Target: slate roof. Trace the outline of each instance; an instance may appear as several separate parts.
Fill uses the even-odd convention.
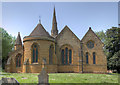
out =
[[[42,24],[39,23],[31,33],[29,36],[40,36],[51,37],[49,34],[42,25]]]
[[[21,37],[20,36],[20,32],[18,32],[18,34],[17,38],[15,42],[15,45],[22,45]]]

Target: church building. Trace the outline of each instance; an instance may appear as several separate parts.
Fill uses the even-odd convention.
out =
[[[7,63],[5,67],[5,71],[13,73],[13,72],[18,73],[22,72],[25,73],[40,73],[43,67],[44,69],[45,67],[46,72],[51,73],[68,73],[66,72],[75,73],[106,73],[107,71],[107,59],[104,53],[103,48],[104,44],[103,43],[100,39],[94,32],[90,26],[87,32],[81,40],[75,35],[67,25],[64,27],[60,33],[58,33],[57,23],[55,9],[54,7],[52,26],[51,33],[51,35],[47,32],[41,23],[38,23],[36,27],[34,29],[30,34],[29,36],[25,36],[23,39],[23,45],[22,43],[20,35],[20,33],[19,32],[14,47],[14,51],[13,51],[7,55],[9,56]]]

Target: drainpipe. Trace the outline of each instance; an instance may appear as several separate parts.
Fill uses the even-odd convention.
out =
[[[82,74],[83,72],[83,44],[81,40],[80,44],[81,46],[81,51],[82,63]]]

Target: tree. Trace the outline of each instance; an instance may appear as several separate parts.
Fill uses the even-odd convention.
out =
[[[117,53],[116,51],[113,56],[109,59],[110,63],[109,63],[111,68],[114,69],[115,69],[119,72],[117,73],[120,73],[120,49]]]
[[[120,55],[119,57],[120,53],[119,55],[120,51],[119,53],[120,49],[120,28],[115,27],[111,27],[113,28],[107,29],[108,30],[104,33],[103,31],[97,32],[96,33],[101,40],[103,41],[104,45],[104,50],[107,57],[107,65],[108,69],[117,70],[119,72],[120,72],[119,67],[120,69],[120,63],[117,62],[120,62],[119,58],[120,60]]]
[[[106,36],[103,30],[102,31],[96,32],[96,34],[100,39],[103,43],[105,43],[106,37]]]
[[[15,41],[15,37],[13,37],[13,36],[8,34],[7,31],[2,28],[0,28],[0,29],[2,36],[2,67],[4,70],[5,66],[5,65],[7,61],[8,57],[7,57],[9,52],[11,52],[14,46]]]

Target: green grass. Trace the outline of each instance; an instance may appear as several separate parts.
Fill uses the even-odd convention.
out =
[[[49,76],[49,83],[118,83],[118,74],[88,74],[72,73],[50,73]],[[40,74],[30,73],[7,73],[3,72],[2,74],[4,74],[0,76],[0,80],[2,77],[12,78],[14,78],[20,83],[38,83],[38,75]]]

